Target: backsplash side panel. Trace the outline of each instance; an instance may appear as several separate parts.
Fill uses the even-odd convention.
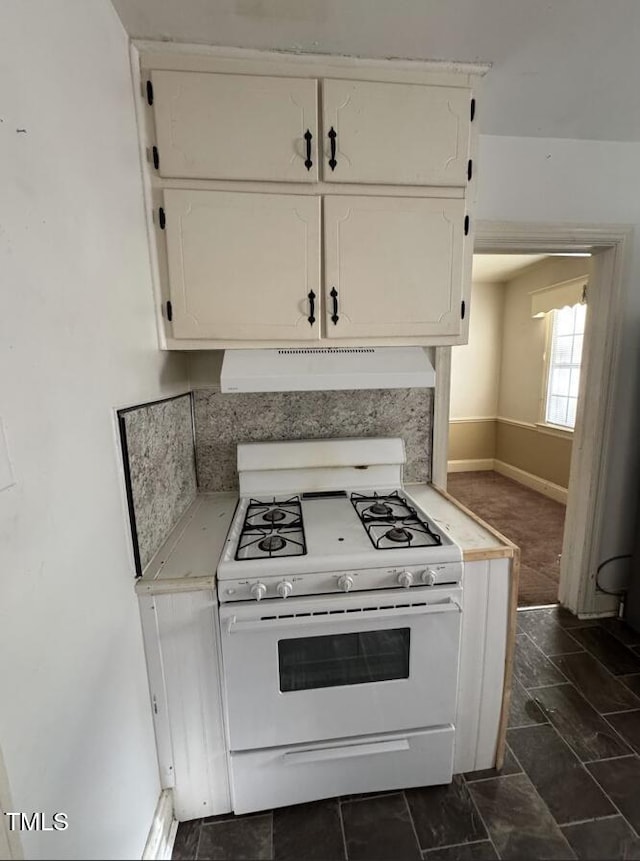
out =
[[[140,573],[155,554],[175,524],[196,496],[197,490],[193,437],[191,394],[120,411],[121,432],[126,433],[126,448],[128,459],[130,506],[133,510],[132,524],[133,538],[138,547]]]
[[[193,391],[199,490],[204,491],[237,491],[236,448],[238,443],[281,440],[374,437],[402,437],[405,442],[407,457],[404,473],[404,481],[430,481],[431,470],[433,393],[431,389],[404,389],[341,391],[222,394],[217,388],[204,388]]]

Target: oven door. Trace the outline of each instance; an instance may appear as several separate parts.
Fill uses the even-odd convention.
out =
[[[322,740],[453,724],[456,704],[462,589],[446,587],[431,587],[358,594],[221,605],[220,611],[230,750],[236,751]]]

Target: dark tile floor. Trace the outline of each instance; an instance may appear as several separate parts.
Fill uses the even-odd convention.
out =
[[[388,861],[419,859],[426,861],[474,861],[484,859],[640,859],[640,636],[616,620],[581,622],[566,612],[555,608],[520,612],[517,654],[505,765],[499,774],[492,770],[455,776],[452,785],[333,799],[239,817],[230,814],[180,824],[172,858],[176,859],[274,859],[278,861]]]

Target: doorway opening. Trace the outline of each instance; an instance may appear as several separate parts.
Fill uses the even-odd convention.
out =
[[[518,606],[525,607],[557,604],[560,581],[560,568],[574,431],[576,422],[591,254],[584,252],[577,254],[474,254],[471,296],[472,312],[468,344],[452,348],[449,433],[448,492],[521,548]]]
[[[607,527],[607,499],[608,479],[613,461],[612,442],[614,434],[614,399],[619,360],[619,340],[628,281],[629,251],[632,229],[623,225],[591,225],[566,223],[480,222],[476,223],[475,253],[556,255],[591,254],[589,290],[575,423],[567,494],[564,532],[560,564],[559,603],[581,618],[615,615],[620,599],[602,575],[602,538]],[[435,351],[437,384],[434,397],[432,478],[434,485],[446,491],[448,484],[451,347],[438,347]]]

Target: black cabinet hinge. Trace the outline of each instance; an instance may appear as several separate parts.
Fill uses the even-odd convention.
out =
[[[469,215],[466,215],[464,221],[464,232],[465,236],[469,234],[470,224],[470,219]]]
[[[146,86],[146,93],[147,101],[150,106],[153,105],[154,97],[153,85],[151,81],[147,79]]]
[[[163,207],[159,207],[158,214],[158,220],[160,229],[165,230],[166,220],[165,212]]]
[[[470,109],[470,121],[473,122],[475,117],[476,107],[476,102],[475,98],[471,98]]]
[[[473,172],[473,163],[471,159],[468,160],[468,164],[467,173],[468,181],[471,181]]]
[[[172,312],[172,304],[170,300],[169,299],[166,303],[166,313],[167,319],[170,323],[172,320],[173,315]]]
[[[160,162],[159,157],[159,152],[157,146],[154,145],[152,148],[152,156],[154,168],[158,171]]]
[[[464,320],[466,311],[466,304],[464,300],[462,300],[461,305],[461,319]]]

